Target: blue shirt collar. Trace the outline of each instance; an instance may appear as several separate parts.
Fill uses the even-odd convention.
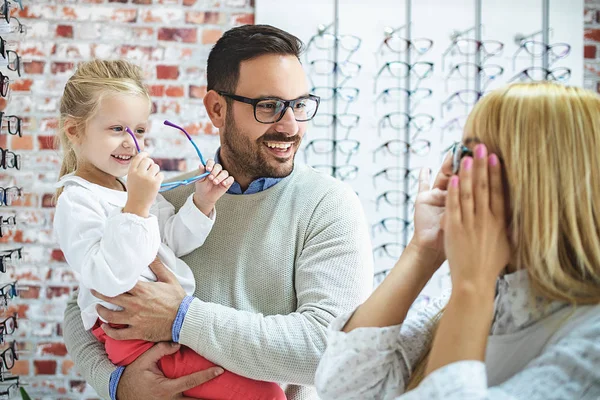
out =
[[[254,194],[266,190],[280,182],[284,178],[262,177],[251,182],[246,191],[242,191],[241,187],[237,181],[233,183],[233,184],[227,192],[229,194],[239,195],[244,194]],[[220,163],[219,158],[220,148],[216,150],[215,159],[214,157],[216,163]]]

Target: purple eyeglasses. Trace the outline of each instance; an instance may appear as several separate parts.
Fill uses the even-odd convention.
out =
[[[159,192],[169,191],[178,187],[191,184],[203,179],[210,174],[210,172],[206,172],[199,175],[182,180],[174,181],[170,182],[162,183]],[[203,166],[207,166],[203,156],[201,152],[195,143],[185,129],[167,120],[165,120],[163,124],[177,129],[184,133],[190,142],[194,147],[196,152],[198,155]],[[132,138],[136,147],[138,153],[140,152],[140,148],[135,136],[129,127],[125,127],[126,131]]]

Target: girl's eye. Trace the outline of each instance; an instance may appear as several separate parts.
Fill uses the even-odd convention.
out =
[[[114,126],[116,127],[111,127],[110,129],[115,132],[123,132],[124,130],[122,126]]]
[[[138,129],[137,131],[136,129],[136,134],[141,136],[145,134],[145,129]]]

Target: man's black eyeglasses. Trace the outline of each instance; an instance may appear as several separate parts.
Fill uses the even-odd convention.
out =
[[[220,95],[243,103],[253,105],[254,116],[257,122],[265,124],[270,124],[278,122],[282,119],[286,112],[288,107],[292,109],[296,121],[301,122],[305,122],[310,120],[316,115],[320,101],[319,97],[311,94],[292,100],[285,100],[274,97],[269,97],[254,99],[233,94],[221,91],[217,91]]]

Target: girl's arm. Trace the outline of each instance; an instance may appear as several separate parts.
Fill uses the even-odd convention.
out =
[[[86,188],[71,188],[60,195],[55,212],[54,227],[61,248],[69,265],[76,273],[78,278],[84,287],[95,290],[106,296],[113,297],[130,290],[136,283],[141,273],[156,257],[160,243],[160,237],[157,219],[153,216],[144,218],[117,210],[109,216]]]
[[[176,256],[179,257],[186,255],[202,245],[213,227],[216,216],[216,212],[214,209],[208,216],[199,210],[193,201],[193,195],[189,196],[183,206],[175,214],[175,209],[173,205],[166,200],[163,196],[159,194],[155,204],[149,212],[157,216],[162,242],[172,249]]]

